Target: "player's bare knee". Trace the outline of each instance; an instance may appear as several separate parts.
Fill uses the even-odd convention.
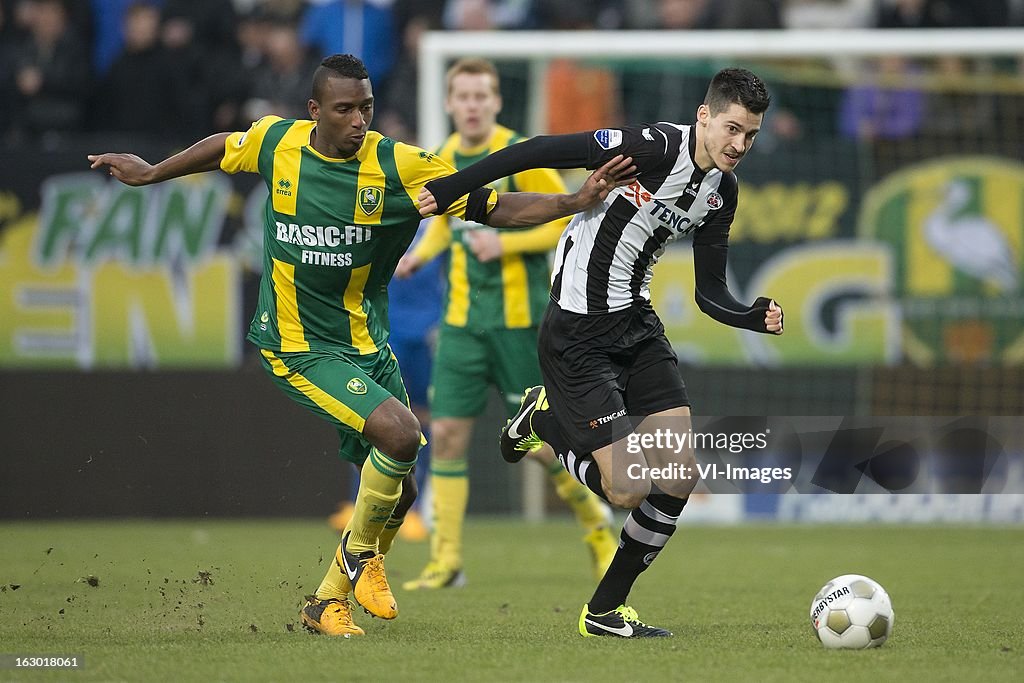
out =
[[[393,459],[404,462],[414,462],[420,446],[421,440],[420,422],[410,410],[395,399],[390,399],[374,410],[367,422],[363,434],[374,446]]]
[[[650,484],[645,480],[630,481],[623,482],[602,482],[610,504],[621,509],[635,509],[650,494]]]
[[[400,420],[396,427],[394,452],[388,454],[397,460],[405,462],[414,462],[421,445],[421,431],[419,422],[410,411],[408,419]]]
[[[458,443],[457,427],[448,420],[441,419],[432,422],[431,427],[432,457],[440,460],[457,459]]]
[[[631,510],[637,508],[646,496],[637,493],[629,492],[613,492],[607,492],[609,503],[614,507],[621,509]]]

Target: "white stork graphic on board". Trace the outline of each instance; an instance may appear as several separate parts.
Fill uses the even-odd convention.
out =
[[[945,198],[924,222],[924,235],[927,242],[940,256],[957,269],[977,279],[992,283],[1002,292],[1015,291],[1019,280],[1019,270],[1012,251],[1005,236],[993,222],[981,215],[962,214],[963,210],[971,199],[971,188],[965,180],[957,179],[947,184]]]

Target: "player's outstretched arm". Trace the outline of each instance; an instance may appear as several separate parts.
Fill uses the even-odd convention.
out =
[[[531,227],[583,211],[603,201],[622,179],[631,177],[636,171],[631,158],[617,155],[593,172],[578,191],[572,194],[504,193],[499,195],[497,206],[487,215],[486,224],[496,227]]]
[[[591,160],[591,145],[592,137],[590,133],[574,133],[565,135],[538,136],[499,150],[457,173],[430,181],[427,186],[434,199],[436,209],[431,213],[443,213],[459,198],[500,178],[508,177],[531,168],[549,168],[553,169],[588,168]],[[421,210],[421,215],[428,215]]]
[[[154,165],[147,162],[136,155],[125,153],[110,153],[87,155],[93,169],[105,167],[109,167],[109,174],[123,183],[133,186],[143,186],[186,175],[214,170],[218,169],[225,153],[225,143],[230,133],[219,133],[208,137],[194,144],[185,150]]]

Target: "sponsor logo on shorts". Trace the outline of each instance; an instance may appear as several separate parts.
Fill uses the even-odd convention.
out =
[[[358,395],[363,395],[367,393],[367,385],[360,378],[351,378],[346,386],[347,390],[352,393]]]
[[[599,418],[590,420],[589,425],[591,429],[595,429],[602,425],[612,421],[626,414],[626,409],[624,408],[616,412]]]

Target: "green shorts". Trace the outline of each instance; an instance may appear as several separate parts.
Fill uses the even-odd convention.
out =
[[[275,384],[293,400],[335,426],[340,438],[339,457],[361,466],[371,447],[362,434],[366,420],[373,411],[388,398],[393,396],[408,406],[408,398],[400,373],[397,360],[389,347],[376,353],[362,356],[347,355],[338,351],[321,350],[291,353],[279,353],[261,349],[262,362]]]
[[[430,405],[432,417],[477,417],[485,410],[489,388],[493,386],[499,390],[510,414],[517,411],[524,389],[542,383],[537,354],[538,328],[473,330],[442,324],[439,331],[437,349],[433,367]]]

